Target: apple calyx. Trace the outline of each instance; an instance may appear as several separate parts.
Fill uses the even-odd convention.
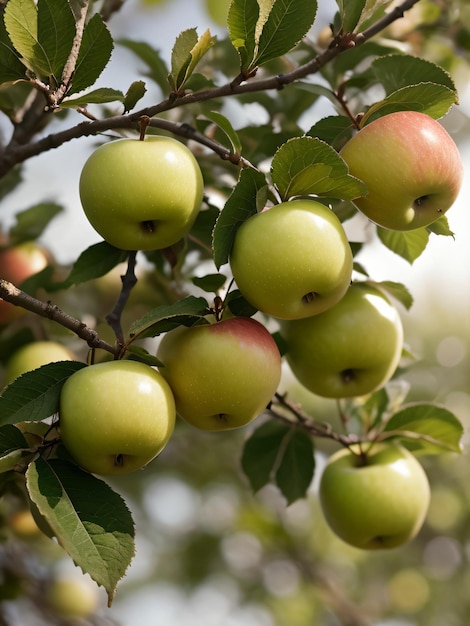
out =
[[[312,291],[310,292],[309,292],[302,297],[302,302],[309,304],[315,299],[321,295],[318,292]]]

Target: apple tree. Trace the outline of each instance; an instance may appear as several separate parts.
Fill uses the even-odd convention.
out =
[[[0,69],[3,142],[0,158],[0,192],[4,198],[24,185],[23,170],[28,162],[86,142],[87,158],[80,164],[75,206],[97,238],[72,263],[60,263],[41,242],[48,226],[72,208],[28,194],[33,200],[0,235],[0,355],[5,377],[0,398],[0,479],[2,514],[13,532],[19,513],[107,593],[109,607],[133,558],[140,530],[127,494],[149,474],[177,467],[200,487],[217,468],[206,451],[216,448],[220,472],[243,484],[246,498],[270,488],[285,506],[314,498],[339,541],[367,550],[413,545],[429,510],[435,468],[441,456],[451,463],[462,450],[463,426],[457,413],[412,384],[415,356],[408,349],[404,316],[414,321],[414,333],[425,332],[425,321],[413,316],[413,294],[403,282],[378,279],[367,251],[379,246],[410,265],[427,252],[435,238],[454,237],[451,208],[461,189],[463,169],[457,145],[441,122],[459,102],[451,61],[458,49],[469,50],[470,28],[451,11],[424,0],[336,2],[330,23],[318,23],[316,0],[232,0],[223,12],[223,33],[217,37],[202,24],[175,34],[170,60],[132,31],[127,39],[113,37],[113,17],[121,3],[10,0],[2,7]],[[100,81],[117,48],[124,49],[144,68],[145,80],[137,78],[123,91]],[[355,608],[337,600],[326,579],[303,564],[305,579],[317,585],[341,624],[368,624]],[[27,561],[6,569],[4,598],[18,598]],[[51,584],[48,595],[35,591],[34,602],[47,619],[56,620]],[[278,538],[286,554],[302,559],[298,544],[286,533]],[[431,53],[439,25],[449,49],[448,55]],[[210,1],[206,5],[213,19],[221,19]],[[413,28],[399,30],[408,19]]]

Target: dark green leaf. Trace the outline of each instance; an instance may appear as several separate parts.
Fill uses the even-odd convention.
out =
[[[56,285],[56,289],[63,288],[68,288],[73,285],[79,284],[105,275],[115,267],[126,260],[128,253],[113,246],[104,241],[97,244],[92,245],[83,252],[79,256],[66,280]]]
[[[296,196],[311,195],[328,196],[347,200],[351,200],[365,194],[367,190],[363,182],[349,175],[347,165],[335,150],[323,141],[309,137],[299,137],[290,140],[281,146],[274,156],[271,167],[272,179],[284,201]]]
[[[361,120],[361,127],[380,117],[396,112],[406,110],[418,111],[436,119],[440,118],[447,114],[450,109],[456,102],[456,94],[448,88],[444,86],[431,83],[420,83],[420,84],[404,87],[394,92],[381,101],[376,103],[369,108]]]
[[[225,304],[234,316],[251,317],[256,313],[258,309],[252,305],[246,300],[238,289],[229,292],[225,299]]]
[[[15,450],[27,448],[28,446],[27,442],[22,432],[15,426],[10,424],[7,424],[0,427],[0,456],[3,456]]]
[[[333,115],[320,120],[306,133],[307,135],[321,140],[327,143],[336,149],[340,149],[352,135],[352,126],[351,121],[348,117],[339,115]]]
[[[145,95],[146,91],[146,87],[144,81],[134,81],[130,86],[125,96],[124,103],[124,111],[128,112],[133,109],[139,100]]]
[[[110,59],[113,48],[113,41],[110,33],[99,13],[95,13],[85,27],[81,45],[73,78],[73,83],[69,94],[77,93],[93,85],[98,78]]]
[[[146,42],[139,42],[127,39],[120,39],[117,43],[131,50],[145,63],[149,70],[144,74],[152,79],[165,93],[168,88],[168,68],[160,55],[160,51],[153,48]]]
[[[254,431],[244,445],[241,461],[242,468],[250,483],[252,489],[256,492],[271,481],[273,477],[280,451],[284,441],[290,434],[290,427],[275,420],[271,420],[263,424]]]
[[[241,70],[246,71],[251,66],[255,55],[255,31],[260,12],[260,8],[257,0],[233,0],[230,6],[227,20],[229,36],[232,44],[239,54],[240,58]]]
[[[362,13],[366,4],[366,0],[336,0],[339,11],[339,19],[342,30],[346,33],[353,32],[359,21]]]
[[[285,446],[283,446],[281,459],[275,477],[277,485],[289,504],[301,498],[305,497],[314,475],[315,465],[313,441],[312,438],[302,431],[297,429],[292,429]]]
[[[421,228],[408,231],[399,231],[387,230],[377,226],[377,231],[380,241],[389,249],[406,260],[411,264],[420,256],[427,246],[429,239],[429,234],[425,228]]]
[[[134,555],[134,524],[131,515],[123,499],[101,480],[83,471],[71,463],[56,459],[47,461],[39,457],[35,462],[31,463],[26,474],[27,486],[29,497],[52,530],[60,544],[79,567],[106,590],[110,604],[113,598],[118,582],[122,578]]]
[[[387,422],[384,432],[400,438],[400,443],[415,453],[428,454],[434,454],[449,451],[462,452],[461,440],[463,435],[463,426],[456,416],[446,408],[432,404],[424,403],[415,403],[407,406],[394,414]]]
[[[121,91],[110,88],[100,88],[88,92],[78,97],[64,99],[61,103],[61,108],[70,108],[85,107],[90,104],[104,104],[117,101],[125,103],[125,95]]]
[[[25,66],[20,60],[12,45],[7,33],[2,13],[0,13],[0,84],[17,81],[18,80],[25,79]]]
[[[287,53],[307,34],[315,19],[317,8],[317,0],[273,0],[268,0],[267,4],[272,4],[267,18],[261,28],[261,32],[255,34],[257,46],[255,56],[252,62],[253,67],[263,64]],[[258,32],[260,24],[256,25]]]
[[[239,180],[219,216],[213,231],[213,239],[214,261],[218,269],[227,262],[231,251],[236,232],[241,223],[247,219],[252,215],[256,214],[258,209],[258,194],[260,190],[266,186],[266,181],[265,176],[261,173],[251,169],[245,169],[241,171]]]
[[[16,214],[16,223],[10,229],[9,234],[11,242],[16,245],[23,242],[36,240],[41,236],[46,228],[54,217],[64,210],[62,206],[52,202],[41,203],[31,207]]]
[[[47,58],[50,69],[48,75],[55,77],[55,84],[59,85],[61,81],[62,72],[71,51],[76,31],[75,20],[69,4],[67,0],[38,0],[38,39],[40,47],[44,52],[45,57]]]
[[[22,375],[5,388],[0,396],[0,424],[9,424],[25,421],[43,420],[58,412],[60,392],[65,381],[76,371],[86,366],[84,363],[72,361],[63,361],[63,362],[47,364],[37,369]]]
[[[430,83],[443,86],[456,93],[456,86],[451,76],[444,69],[429,61],[415,56],[400,54],[390,54],[375,59],[371,67],[377,79],[388,95],[405,87],[415,86],[421,83]]]
[[[205,112],[205,117],[206,117],[213,122],[219,126],[228,138],[231,144],[233,154],[240,155],[242,150],[242,146],[239,138],[237,133],[234,129],[229,120],[223,115],[215,111]]]
[[[130,328],[130,335],[137,338],[152,337],[156,336],[173,328],[180,325],[191,326],[197,323],[206,323],[205,316],[209,311],[207,301],[203,298],[198,298],[194,296],[189,296],[172,304],[159,306],[146,313],[143,317],[133,322]]]
[[[157,367],[162,365],[161,361],[155,356],[151,354],[141,346],[136,346],[131,344],[128,348],[129,355],[125,356],[131,360],[136,360],[152,366],[157,366]]]
[[[217,273],[215,274],[211,274],[201,277],[194,277],[190,280],[192,280],[193,284],[207,292],[211,293],[216,292],[223,287],[227,279],[225,275]]]

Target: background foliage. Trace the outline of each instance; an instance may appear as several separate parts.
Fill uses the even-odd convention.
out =
[[[424,530],[412,544],[386,554],[363,554],[339,542],[325,526],[315,498],[316,482],[309,486],[309,497],[289,505],[272,485],[266,485],[254,496],[242,471],[241,449],[251,431],[204,435],[179,422],[171,444],[157,461],[142,473],[106,483],[117,490],[132,511],[137,530],[136,556],[110,610],[101,596],[96,614],[86,621],[91,624],[133,623],[151,614],[151,624],[304,625],[307,624],[463,625],[468,615],[468,457],[450,454],[424,461],[433,487],[431,509]],[[399,100],[408,104],[415,96],[426,112],[440,118],[454,102],[456,82],[462,100],[469,79],[470,16],[465,2],[422,2],[372,41],[324,65],[322,81],[303,80],[279,90],[245,94],[172,108],[159,116],[160,131],[186,123],[217,141],[221,155],[233,155],[229,160],[214,159],[214,154],[195,145],[214,206],[208,206],[199,225],[201,237],[229,195],[238,177],[233,161],[243,145],[243,159],[260,164],[287,140],[305,132],[333,144],[343,139],[347,120],[316,122],[339,104],[333,90],[345,83],[350,110],[359,111],[378,101],[390,112]],[[84,89],[92,86],[106,64],[112,47],[109,33],[119,12],[109,20],[109,32],[99,16],[88,24],[71,91],[51,82],[51,76],[67,76],[67,59],[74,35],[70,14],[60,10],[61,3],[7,3],[3,43],[7,34],[22,58],[21,64],[2,45],[1,80],[15,80],[28,68],[39,82],[33,87],[22,83],[0,89],[2,112],[15,124],[23,106],[46,93],[51,110],[60,109],[43,135],[40,114],[34,118],[33,132],[47,138],[47,132],[66,132],[84,118],[119,116],[143,105],[151,107],[168,96],[167,71],[156,43],[160,13],[168,10],[164,2],[120,9],[124,15],[139,13],[155,21],[155,40],[137,42],[133,32],[115,41],[114,55],[126,53],[133,77],[125,87],[108,82],[115,56],[90,95],[78,95]],[[459,285],[461,300],[449,307],[438,258],[430,260],[425,272],[419,268],[425,255],[433,256],[437,238],[452,244],[447,224],[442,224],[443,238],[423,233],[387,242],[385,233],[377,233],[388,248],[388,265],[394,263],[412,283],[419,277],[412,308],[401,308],[412,353],[420,357],[408,368],[409,400],[439,402],[452,409],[467,426],[469,402],[469,278],[464,271]],[[11,522],[15,512],[24,506],[22,490],[1,499],[2,539],[0,552],[0,624],[76,623],[50,610],[43,593],[53,577],[70,569],[63,552],[42,535],[20,536]],[[206,24],[216,30],[212,8],[196,31],[182,19],[169,65],[171,88],[198,90],[219,85],[238,74],[239,62],[246,77],[261,62],[267,77],[287,72],[312,58],[312,46],[302,43],[285,58],[282,33],[270,55],[264,50],[262,36],[256,49],[238,47],[238,52],[221,35],[216,41],[205,30]],[[72,256],[28,286],[41,297],[48,291],[64,310],[87,317],[106,341],[114,341],[103,319],[114,304],[119,289],[122,257],[101,245],[88,251],[71,270]],[[4,228],[19,240],[39,236],[54,243],[56,221],[62,230],[75,219],[69,212],[65,221],[47,190],[23,183],[17,166],[0,180],[6,197]],[[141,259],[138,288],[132,294],[123,319],[126,329],[150,308],[170,303],[181,296],[169,278],[172,272],[157,254]],[[18,334],[2,336],[2,360],[32,333],[69,342],[84,357],[84,346],[54,323],[31,316]],[[304,410],[334,424],[339,419],[333,402],[312,397],[291,380],[287,371],[284,378],[293,396],[302,402]],[[44,46],[44,58],[37,54],[34,41],[51,42],[46,23],[26,30],[15,12],[21,10],[31,22],[48,6],[60,34],[53,47]],[[175,266],[181,277],[205,276],[208,259],[190,242],[184,266]],[[339,3],[346,31],[373,17],[357,9],[364,2]],[[366,268],[377,248],[376,234],[361,224],[357,226],[367,246],[357,258]],[[310,36],[315,53],[325,51],[322,7]],[[71,154],[67,167],[78,170],[83,141],[53,151]],[[463,150],[468,127],[464,109],[448,120],[461,129],[456,136]],[[291,155],[278,152],[279,176],[272,174],[282,195],[284,167]],[[304,28],[313,21],[312,1],[291,28]],[[317,443],[316,463],[320,469],[333,444],[323,441]],[[216,248],[216,265],[222,267],[230,244],[221,237]],[[26,137],[22,140],[25,125],[17,125],[18,154],[30,157]],[[347,190],[335,198],[345,218],[350,210]],[[45,469],[38,460],[29,470],[30,486]],[[414,61],[414,54],[449,71],[451,78],[433,65]],[[87,139],[86,152],[95,146],[95,139]],[[116,9],[105,2],[102,13]],[[201,296],[200,287],[194,284],[193,295]],[[397,291],[406,305],[407,292]],[[369,65],[369,55],[382,57]],[[10,166],[0,158],[3,173]]]

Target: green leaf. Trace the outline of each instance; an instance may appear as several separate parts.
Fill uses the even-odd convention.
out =
[[[124,102],[123,100],[124,108],[124,112],[128,112],[134,108],[139,100],[144,96],[147,90],[144,81],[134,81],[130,86],[125,95]]]
[[[378,288],[382,289],[397,300],[408,310],[410,309],[413,303],[413,296],[409,291],[406,286],[401,283],[392,281],[382,281],[378,283],[375,283]]]
[[[233,0],[230,6],[227,20],[229,36],[232,44],[237,51],[240,57],[240,63],[242,71],[246,71],[251,66],[255,53],[255,37],[256,27],[260,12],[260,8],[257,0]]]
[[[238,289],[229,292],[225,299],[225,304],[233,315],[238,316],[247,317],[251,317],[256,313],[258,309],[252,305],[246,300]]]
[[[38,0],[38,41],[43,51],[48,63],[50,70],[48,74],[54,76],[56,85],[60,84],[63,69],[67,61],[71,51],[76,31],[75,19],[67,0]]]
[[[313,442],[312,438],[302,431],[298,429],[291,429],[290,435],[287,439],[286,445],[283,447],[281,459],[275,475],[276,484],[286,499],[289,505],[298,499],[305,497],[314,475],[315,467],[315,463]]]
[[[23,62],[28,69],[42,77],[47,77],[52,74],[51,67],[44,51],[38,40],[38,10],[34,0],[9,0],[4,11],[4,21],[7,32],[12,43],[15,49],[19,54]]]
[[[267,484],[272,480],[279,454],[279,451],[285,439],[290,433],[290,427],[275,420],[271,420],[263,424],[254,431],[244,445],[241,461],[241,466],[250,483],[252,489],[256,492]]]
[[[411,264],[420,256],[427,246],[429,239],[429,234],[425,228],[420,228],[408,231],[399,231],[387,230],[377,226],[378,236],[381,242],[389,249],[406,260]]]
[[[46,228],[54,217],[64,210],[62,206],[52,202],[42,203],[33,206],[16,214],[16,223],[10,229],[9,234],[11,243],[16,245],[23,242],[36,240],[41,236]]]
[[[69,95],[79,92],[93,85],[96,81],[106,66],[110,59],[113,48],[113,39],[107,27],[103,21],[99,13],[95,13],[85,27],[71,87]]]
[[[0,20],[0,84],[9,83],[26,78],[25,73],[25,66],[20,60],[12,45],[6,29],[2,13]]]
[[[136,338],[153,337],[172,329],[180,325],[191,326],[197,323],[208,323],[204,318],[209,312],[207,301],[203,298],[199,298],[194,296],[189,296],[170,305],[162,305],[155,308],[148,312],[141,318],[132,323],[130,329],[130,335]]]
[[[78,97],[72,98],[67,98],[62,101],[60,105],[63,108],[70,108],[85,107],[90,104],[105,104],[111,102],[119,101],[124,103],[126,97],[122,91],[110,88],[98,88]]]
[[[389,54],[375,59],[371,65],[371,69],[388,96],[405,87],[414,86],[424,83],[430,83],[443,86],[457,94],[455,83],[449,73],[439,66],[427,60],[414,56],[403,54]]]
[[[366,4],[366,0],[336,0],[339,11],[339,20],[342,30],[346,33],[353,32],[359,21]]]
[[[184,31],[178,36],[172,49],[171,64],[171,72],[168,78],[172,90],[178,92],[189,79],[198,63],[202,58],[215,43],[215,39],[207,29],[199,39],[197,35],[197,29],[192,28]]]
[[[194,285],[200,288],[209,293],[214,293],[221,289],[225,283],[227,279],[225,275],[217,273],[213,273],[202,277],[193,277],[191,280]]]
[[[69,275],[63,282],[55,285],[55,289],[62,289],[104,276],[115,267],[126,260],[128,253],[113,246],[104,241],[91,246],[81,253],[79,257],[73,266]]]
[[[63,384],[73,373],[84,367],[84,363],[72,361],[64,361],[57,363],[51,363],[24,374],[16,379],[3,390],[0,396],[0,424],[10,424],[25,421],[43,420],[58,412],[60,394]]]
[[[240,173],[239,180],[223,209],[220,213],[214,228],[213,235],[213,241],[214,261],[217,268],[218,269],[227,262],[231,251],[236,232],[241,223],[247,219],[252,215],[256,214],[258,209],[258,194],[266,185],[266,181],[265,176],[261,173],[251,169],[243,169]]]
[[[307,34],[314,22],[317,10],[317,0],[275,0],[267,18],[256,41],[257,45],[254,59],[251,64],[253,68],[285,54],[298,44],[301,39]]]
[[[228,138],[231,144],[232,148],[232,153],[237,155],[241,155],[242,147],[241,142],[237,133],[234,129],[229,120],[223,115],[219,113],[214,111],[204,113],[205,117],[213,122],[218,125]]]
[[[449,224],[447,217],[444,215],[426,227],[428,231],[434,234],[444,236],[450,236],[455,238],[454,232],[450,229]]]
[[[384,433],[400,438],[400,443],[415,453],[420,454],[435,454],[447,451],[462,452],[461,439],[463,435],[463,426],[456,416],[450,411],[443,407],[426,403],[417,403],[409,405],[392,415],[385,426]]]
[[[352,126],[351,121],[348,117],[339,115],[333,115],[322,119],[312,126],[306,134],[323,141],[335,148],[340,149],[352,135]]]
[[[25,452],[30,453],[28,444],[24,436],[20,430],[14,426],[8,424],[0,427],[0,473],[8,472],[14,469],[20,464],[24,457]]]
[[[450,109],[456,102],[456,96],[454,92],[447,87],[431,83],[420,83],[420,84],[404,87],[394,92],[381,101],[376,103],[369,108],[361,120],[360,125],[362,127],[376,119],[395,112],[406,110],[418,111],[436,119],[440,118],[447,114]]]
[[[166,92],[168,88],[168,69],[164,61],[160,55],[160,51],[155,49],[145,42],[139,42],[127,39],[119,39],[117,43],[129,49],[145,63],[148,69],[144,75],[150,78],[160,87],[163,92]]]
[[[284,201],[296,196],[309,195],[327,196],[347,200],[351,200],[365,194],[367,190],[363,182],[349,175],[347,165],[335,150],[323,141],[309,137],[298,137],[288,141],[280,147],[273,157],[271,168],[272,180]]]
[[[47,461],[39,457],[35,462],[31,463],[26,474],[26,481],[29,497],[52,530],[60,544],[78,566],[100,585],[104,587],[108,595],[108,604],[111,604],[118,582],[124,575],[134,555],[134,524],[131,515],[123,499],[101,480],[70,463],[56,459]]]

